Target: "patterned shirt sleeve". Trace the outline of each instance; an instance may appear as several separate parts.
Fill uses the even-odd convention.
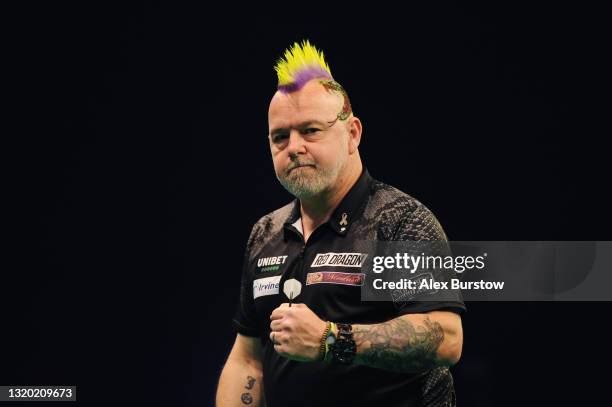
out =
[[[415,251],[414,255],[420,255],[424,247],[427,255],[444,257],[451,255],[451,251],[446,234],[439,222],[432,212],[417,200],[417,205],[404,213],[393,235],[392,241],[421,242],[424,246],[413,247],[409,242],[405,247]],[[465,312],[466,308],[459,290],[440,290],[436,293],[428,295],[426,301],[406,301],[398,306],[400,315],[414,313],[421,313],[436,310],[446,310],[461,314]],[[449,281],[453,276],[452,271],[441,269],[424,270],[432,274],[436,281]]]

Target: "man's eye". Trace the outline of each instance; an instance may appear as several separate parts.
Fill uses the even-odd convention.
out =
[[[288,135],[286,134],[277,134],[272,137],[272,141],[276,143],[282,142],[283,141],[288,138]]]
[[[306,134],[312,134],[320,130],[316,128],[308,128],[303,132]]]

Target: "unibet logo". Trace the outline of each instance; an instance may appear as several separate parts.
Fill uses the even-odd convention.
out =
[[[275,271],[279,270],[282,264],[284,264],[288,256],[284,255],[282,256],[275,256],[271,257],[259,258],[257,262],[257,267],[260,269],[257,271],[261,273],[266,272]]]
[[[279,288],[280,280],[282,276],[275,276],[271,277],[257,279],[253,281],[253,299],[263,296],[279,294]]]
[[[284,264],[288,255],[283,255],[285,256],[277,256],[271,257],[259,258],[257,264],[258,267],[263,267],[267,266]]]
[[[310,267],[361,267],[367,256],[367,254],[363,253],[321,253],[317,254]]]

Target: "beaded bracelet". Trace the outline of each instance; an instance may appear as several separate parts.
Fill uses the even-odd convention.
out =
[[[320,345],[319,354],[319,358],[320,360],[324,360],[327,352],[327,337],[331,328],[331,323],[332,322],[328,321],[326,323],[326,327],[321,338]]]

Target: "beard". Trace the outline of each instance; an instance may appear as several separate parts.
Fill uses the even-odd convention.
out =
[[[276,174],[279,181],[286,190],[300,200],[314,198],[330,190],[337,180],[339,175],[346,165],[347,160],[346,156],[344,159],[336,161],[333,167],[327,168],[323,168],[310,161],[302,160],[295,160],[285,169]]]

